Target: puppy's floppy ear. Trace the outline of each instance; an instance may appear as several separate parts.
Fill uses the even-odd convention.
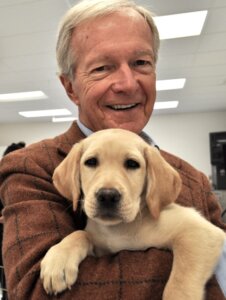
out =
[[[70,200],[73,201],[73,209],[76,210],[78,202],[80,195],[80,171],[79,173],[80,165],[80,161],[82,150],[82,144],[81,142],[79,143],[74,145],[70,152],[69,153],[66,157],[58,166],[55,170],[53,174],[53,183],[61,195]]]
[[[172,168],[165,160],[156,148],[149,146],[145,149],[145,156],[147,164],[147,180],[146,199],[148,207],[153,217],[157,219],[159,216],[162,209],[169,204],[175,201],[179,194],[181,189],[182,183],[181,179],[177,171]]]

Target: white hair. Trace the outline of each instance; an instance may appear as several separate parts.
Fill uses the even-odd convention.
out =
[[[73,78],[76,62],[76,50],[72,49],[71,44],[72,35],[74,30],[78,26],[82,23],[90,21],[97,17],[105,16],[119,11],[125,8],[131,8],[141,14],[147,22],[150,28],[153,35],[154,58],[155,64],[158,56],[159,43],[160,44],[158,31],[153,19],[153,13],[145,8],[136,4],[136,3],[131,0],[83,0],[69,9],[62,19],[59,28],[58,38],[56,48],[56,54],[59,71],[59,75],[64,75],[71,79]]]

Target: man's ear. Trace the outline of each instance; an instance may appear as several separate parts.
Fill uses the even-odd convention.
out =
[[[76,93],[75,92],[73,85],[73,84],[70,79],[66,76],[64,75],[60,75],[59,77],[62,84],[63,85],[66,92],[69,98],[77,105],[79,105],[79,100]]]
[[[172,168],[161,155],[159,151],[155,147],[148,146],[145,150],[145,155],[147,166],[147,182],[146,199],[149,210],[153,217],[157,219],[159,216],[162,209],[169,204],[176,200],[181,190],[182,184],[181,178],[177,171]]]
[[[58,166],[55,170],[53,174],[53,183],[55,187],[56,187],[60,194],[69,200],[73,201],[73,209],[76,210],[81,191],[80,186],[80,161],[82,150],[82,143],[77,143],[79,144],[75,144],[67,156]]]

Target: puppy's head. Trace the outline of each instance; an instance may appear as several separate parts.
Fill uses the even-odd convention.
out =
[[[53,176],[54,185],[63,196],[73,201],[74,210],[82,193],[83,208],[88,217],[106,225],[113,225],[122,222],[132,222],[136,217],[144,204],[144,197],[151,213],[154,218],[158,218],[160,212],[163,207],[176,200],[180,190],[181,183],[180,178],[176,171],[163,159],[156,149],[146,144],[140,137],[133,133],[122,129],[109,129],[98,131],[74,146],[66,158],[56,169]]]

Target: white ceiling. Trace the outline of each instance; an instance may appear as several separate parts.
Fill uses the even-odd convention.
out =
[[[51,118],[28,119],[18,115],[18,111],[64,108],[68,108],[76,116],[77,110],[67,97],[56,75],[55,47],[56,31],[60,18],[71,5],[78,1],[72,0],[0,0],[0,93],[19,92],[37,90],[41,90],[48,95],[48,99],[27,102],[13,103],[0,103],[0,123],[15,122],[50,121]],[[207,18],[201,35],[196,37],[184,38],[162,41],[157,70],[157,79],[187,78],[185,89],[179,90],[158,92],[157,100],[179,100],[179,105],[177,109],[159,111],[155,113],[173,113],[219,111],[226,110],[226,0],[137,0],[136,2],[153,9],[156,15],[162,15],[187,12],[199,10],[208,10]]]

